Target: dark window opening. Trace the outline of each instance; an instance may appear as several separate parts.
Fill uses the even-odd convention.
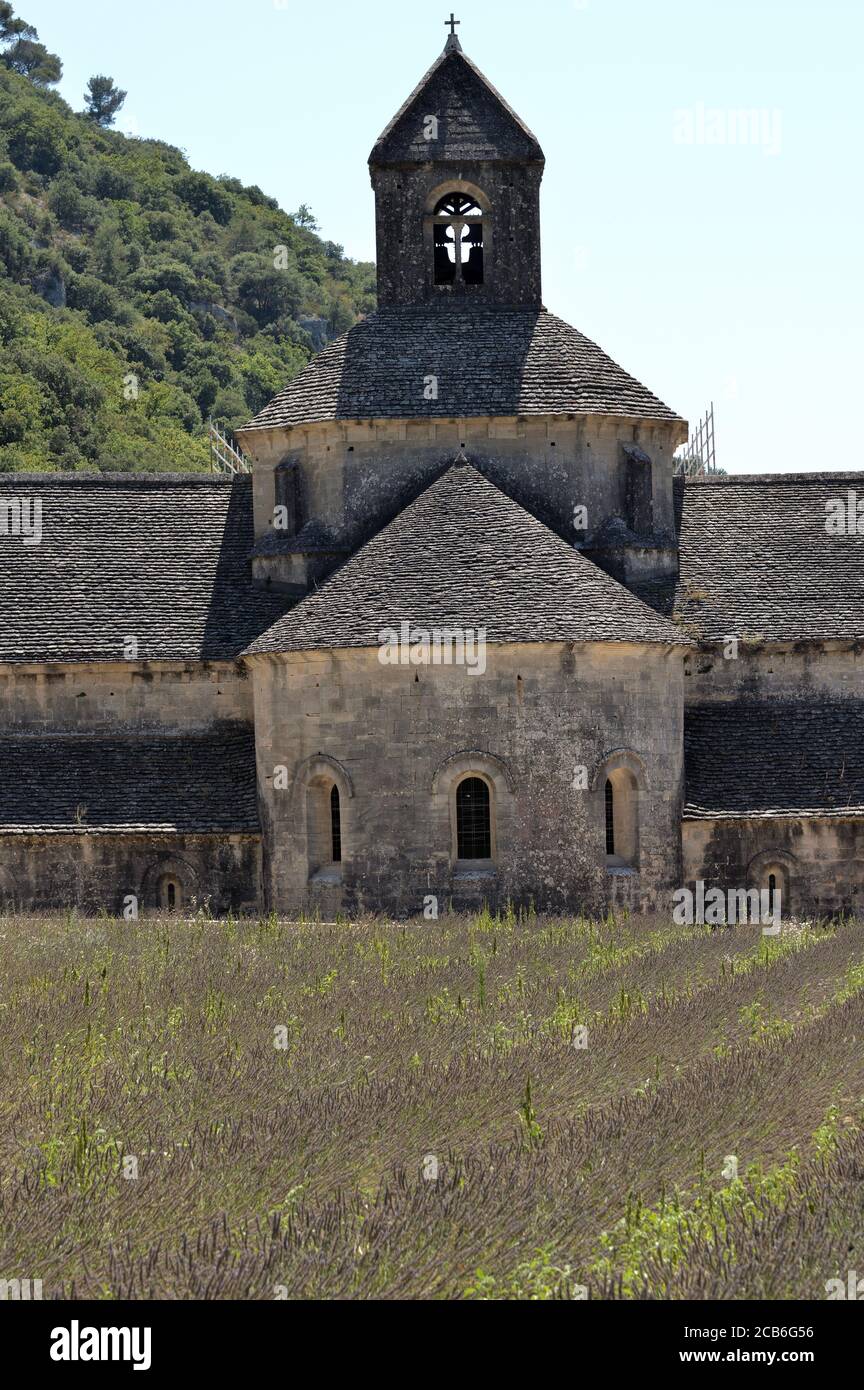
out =
[[[333,785],[330,795],[332,862],[337,863],[341,862],[342,856],[341,827],[341,816],[339,792],[337,786]]]
[[[611,781],[607,780],[605,786],[605,838],[607,855],[615,855],[614,808],[614,794]]]
[[[772,873],[769,875],[768,882],[768,886],[772,901],[775,893],[776,893],[777,884],[776,875]]]
[[[182,886],[176,878],[164,875],[159,881],[157,888],[157,898],[159,906],[164,910],[172,913],[180,909],[183,904],[183,893]]]
[[[459,282],[476,285],[484,283],[484,243],[482,210],[470,196],[454,192],[442,198],[436,206],[434,214],[434,276],[436,285],[449,285]]]
[[[302,525],[301,508],[301,491],[299,469],[295,463],[287,463],[278,466],[275,471],[275,502],[277,508],[284,508],[284,513],[279,515],[277,528],[284,536],[291,537],[297,534]]]
[[[652,464],[650,458],[637,446],[628,444],[625,448],[625,518],[628,526],[637,536],[652,534],[654,525],[653,504]]]
[[[455,254],[451,260],[452,248],[452,243],[448,243],[447,234],[450,228],[441,224],[435,224],[434,231],[434,257],[435,285],[441,285],[452,284],[456,278],[456,267]]]
[[[456,790],[457,851],[458,859],[479,860],[491,859],[491,815],[489,787],[485,781],[476,777],[469,777],[462,781]]]

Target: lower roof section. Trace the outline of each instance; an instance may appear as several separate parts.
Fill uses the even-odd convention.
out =
[[[0,736],[0,834],[141,833],[259,833],[256,788],[254,734],[250,727],[227,722],[204,733],[177,735],[20,734]]]
[[[730,635],[768,642],[864,639],[864,504],[864,472],[823,473],[735,475],[676,480],[680,576],[677,584],[656,585],[654,594],[642,589],[639,596],[663,612],[676,617],[696,640],[721,641]]]
[[[708,819],[786,816],[843,816],[864,814],[864,703],[839,699],[805,703],[780,701],[717,703],[688,708],[685,712],[685,763],[686,771],[684,819]]]
[[[248,557],[254,543],[251,476],[241,474],[229,480],[205,475],[22,475],[0,475],[0,662],[37,662],[231,660],[289,606],[286,598],[254,587]]]

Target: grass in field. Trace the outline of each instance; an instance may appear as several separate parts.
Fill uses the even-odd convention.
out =
[[[45,1293],[111,1298],[437,1297],[482,1299],[572,1297],[581,1285],[597,1297],[809,1297],[831,1277],[844,1240],[850,1269],[864,1242],[847,1176],[864,1162],[859,1126],[864,1112],[864,924],[796,925],[769,939],[756,926],[717,930],[671,926],[665,919],[561,920],[485,913],[404,924],[155,919],[131,923],[69,917],[0,919],[0,1278],[42,1278]]]

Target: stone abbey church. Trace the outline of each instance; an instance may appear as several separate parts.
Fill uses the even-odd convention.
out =
[[[668,909],[680,885],[781,888],[785,914],[855,911],[864,895],[864,535],[826,529],[826,504],[864,494],[864,473],[674,478],[673,452],[687,437],[686,421],[542,303],[539,206],[544,157],[537,139],[467,57],[455,36],[375,144],[369,161],[377,215],[378,310],[328,346],[240,433],[252,476],[3,476],[0,503],[6,522],[28,498],[42,504],[41,539],[0,533],[0,898],[5,906],[120,911],[131,896],[145,909],[208,904],[213,911],[421,913],[428,897],[455,908],[534,903],[538,910]]]

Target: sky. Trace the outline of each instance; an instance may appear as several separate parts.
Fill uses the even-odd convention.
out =
[[[694,424],[714,402],[718,465],[733,473],[864,468],[863,432],[850,415],[859,407],[862,374],[864,167],[864,3],[856,0],[591,0],[465,0],[455,8],[463,48],[539,138],[547,159],[542,195],[544,301]],[[374,259],[373,203],[366,162],[375,139],[445,45],[449,9],[409,0],[241,0],[74,0],[15,0],[15,9],[65,61],[60,93],[78,110],[88,77],[106,72],[129,94],[117,128],[180,146],[195,167],[258,185],[288,210],[311,206],[323,234],[357,259]]]

